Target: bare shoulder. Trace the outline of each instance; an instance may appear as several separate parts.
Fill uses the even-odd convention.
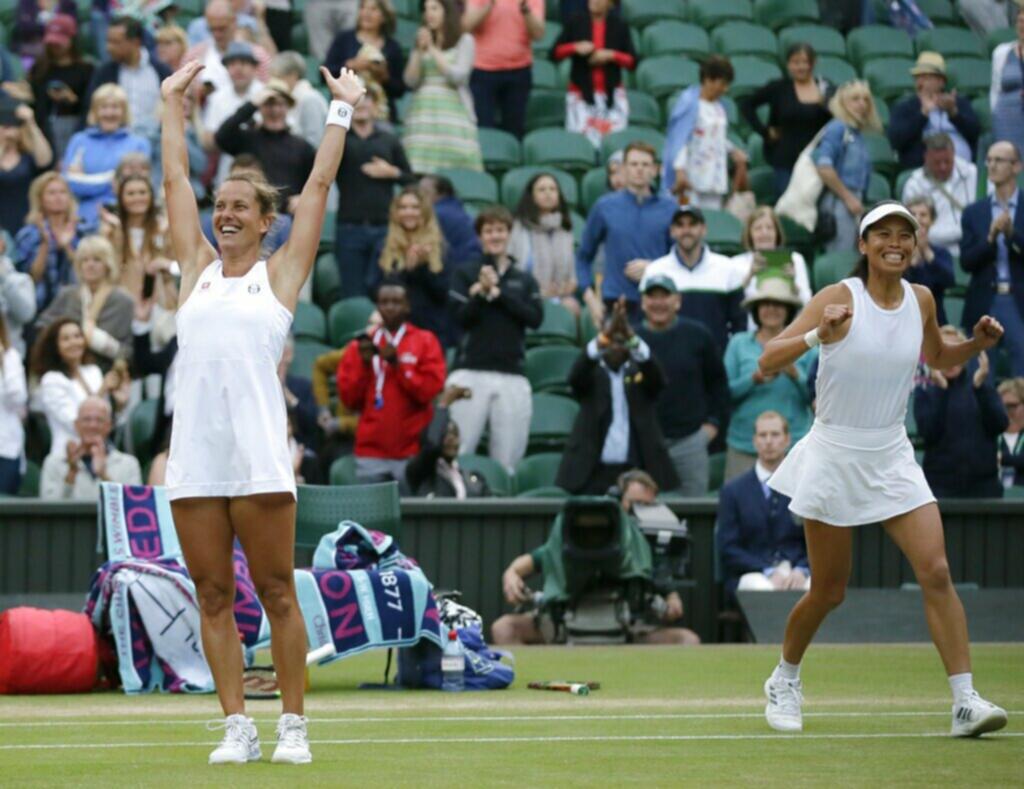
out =
[[[935,302],[934,297],[930,289],[923,285],[911,283],[911,287],[918,302],[920,308],[924,317],[926,317],[935,311]]]
[[[823,307],[830,304],[836,304],[852,306],[853,302],[853,295],[848,286],[841,282],[827,286],[816,293],[811,302]]]

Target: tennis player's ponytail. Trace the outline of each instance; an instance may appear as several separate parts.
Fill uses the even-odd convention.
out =
[[[856,263],[849,276],[851,276],[860,278],[866,285],[868,281],[869,268],[867,256],[862,254]]]

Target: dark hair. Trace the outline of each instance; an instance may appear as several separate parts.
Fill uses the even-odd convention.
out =
[[[788,47],[785,52],[785,62],[788,62],[795,54],[804,54],[807,56],[811,66],[813,67],[816,61],[816,52],[811,44],[804,42],[795,42]]]
[[[439,197],[455,197],[455,188],[451,179],[445,176],[437,174],[428,174],[423,177],[433,180],[434,190]]]
[[[405,298],[408,302],[408,289],[405,280],[397,274],[391,273],[387,273],[377,286],[374,296],[374,302],[376,303],[380,293],[385,288],[400,288],[403,292]]]
[[[382,21],[380,31],[386,38],[392,36],[395,31],[397,23],[396,11],[389,0],[372,0],[380,11],[382,16]],[[361,0],[358,7],[362,8],[369,0]]]
[[[501,205],[489,205],[480,210],[473,225],[478,236],[485,225],[494,223],[504,224],[510,231],[515,223],[512,215],[507,208]]]
[[[264,168],[259,158],[250,153],[240,153],[233,159],[229,168],[229,172],[233,172],[237,170],[254,170],[264,174]]]
[[[107,27],[120,27],[124,29],[126,38],[137,41],[141,41],[143,36],[143,28],[141,22],[137,19],[131,16],[125,15],[121,15],[113,18]]]
[[[28,74],[29,82],[41,82],[57,64],[52,63],[47,47],[43,47],[42,53],[36,58]],[[83,58],[78,46],[77,37],[73,37],[70,41],[68,54],[71,59],[72,64],[78,64],[83,62]]]
[[[624,495],[629,485],[635,483],[640,484],[655,492],[656,496],[659,492],[659,487],[657,483],[650,474],[643,470],[639,469],[632,469],[621,474],[617,480],[617,486],[620,492],[620,495]]]
[[[866,255],[862,254],[856,263],[850,275],[861,279],[865,284],[868,282],[869,266],[868,260]],[[888,204],[892,204],[903,205],[899,200],[889,200],[879,201],[865,210],[865,216],[877,207]],[[861,239],[866,238],[868,233],[874,225],[872,224],[864,229],[860,236]]]
[[[462,34],[461,15],[454,0],[436,0],[444,9],[444,21],[441,28],[438,32],[440,33],[438,44],[440,49],[447,50],[456,46]],[[420,4],[421,13],[425,13],[426,0],[422,0]]]
[[[41,378],[45,373],[56,370],[66,375],[69,371],[59,351],[58,340],[60,332],[65,325],[74,324],[81,330],[80,322],[70,317],[63,317],[50,324],[37,339],[31,350],[29,367],[32,374]],[[86,347],[81,364],[93,361],[91,355]]]
[[[558,193],[558,210],[561,214],[561,226],[563,230],[572,231],[571,215],[565,198],[557,179],[553,174],[546,172],[540,172],[533,176],[526,185],[515,212],[517,218],[537,225],[540,221],[540,213],[539,209],[534,201],[532,192],[535,185],[543,177],[551,178],[554,182]]]
[[[712,80],[723,79],[729,83],[733,82],[735,76],[733,67],[728,58],[720,55],[710,55],[701,62],[699,72],[699,79],[701,83]]]
[[[762,304],[769,302],[783,305],[786,309],[785,327],[791,324],[797,313],[797,308],[793,305],[780,302],[774,302],[770,299],[763,299],[752,304],[750,310],[751,318],[759,329],[762,326],[759,314],[759,309]]]

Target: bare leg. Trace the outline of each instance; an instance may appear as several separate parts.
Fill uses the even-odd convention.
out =
[[[545,644],[544,638],[536,625],[534,616],[530,614],[507,614],[492,622],[492,640],[494,645],[501,646],[533,644]]]
[[[852,535],[850,528],[830,526],[819,521],[805,520],[804,528],[811,570],[811,586],[794,607],[788,618],[784,638],[782,655],[787,663],[799,664],[816,631],[829,612],[840,604],[844,598],[851,569]]]
[[[257,593],[270,622],[271,630],[271,650],[282,698],[283,712],[302,715],[307,645],[306,628],[299,609],[294,581],[295,499],[289,494],[276,493],[233,498],[230,504],[231,521],[242,545]]]
[[[235,581],[232,554],[234,536],[228,509],[228,500],[224,498],[191,498],[172,501],[171,506],[176,529],[189,573],[196,587],[199,602],[203,651],[212,673],[217,693],[225,716],[244,713],[243,670],[243,656],[234,616]]]
[[[651,645],[662,645],[666,644],[681,645],[697,645],[701,643],[699,636],[693,631],[687,628],[679,627],[661,627],[651,632],[646,634],[639,639],[639,643]]]
[[[941,518],[937,505],[932,503],[890,520],[884,524],[886,531],[910,562],[922,591],[926,617],[932,638],[949,675],[970,672],[969,640],[966,619],[962,604],[952,583],[947,560]]]

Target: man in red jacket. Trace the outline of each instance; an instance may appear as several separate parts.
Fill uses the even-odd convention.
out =
[[[432,333],[407,322],[410,308],[405,288],[401,281],[389,278],[378,288],[377,307],[383,324],[371,333],[363,334],[351,341],[345,350],[337,371],[337,387],[341,399],[348,408],[360,411],[355,443],[356,473],[360,482],[377,482],[392,479],[404,481],[406,463],[420,451],[419,436],[432,419],[434,397],[442,390],[446,373],[444,355],[437,339]]]

